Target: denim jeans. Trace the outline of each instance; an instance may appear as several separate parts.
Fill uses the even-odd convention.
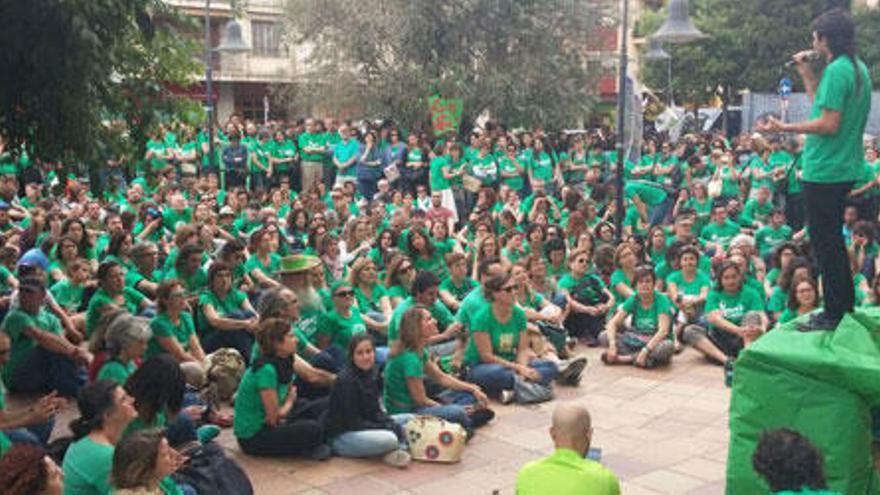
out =
[[[6,430],[3,431],[13,444],[26,443],[41,446],[46,446],[49,440],[54,427],[54,417],[47,422],[42,424]]]
[[[488,364],[482,363],[470,367],[468,374],[467,380],[478,385],[490,396],[497,397],[504,390],[513,390],[516,372],[499,364]],[[544,360],[534,360],[529,363],[530,367],[538,371],[541,376],[539,383],[547,386],[559,373],[558,367],[555,363]]]
[[[372,430],[348,431],[334,438],[331,443],[332,450],[338,456],[355,458],[379,456],[398,449],[405,450],[407,446],[406,441],[398,439],[394,431],[383,429],[370,429]],[[409,414],[399,414],[390,416],[399,426],[403,426],[415,415]]]
[[[48,392],[56,389],[60,397],[75,398],[79,389],[85,382],[86,377],[77,367],[73,360],[61,354],[51,352],[42,347],[38,346],[29,351],[28,355],[18,364],[11,374],[9,387],[12,392],[23,393]]]
[[[460,424],[466,429],[471,430],[473,427],[471,420],[467,413],[465,406],[471,405],[477,402],[476,398],[471,393],[462,391],[447,390],[439,395],[438,398],[442,405],[418,408],[413,412],[420,414],[434,416],[441,418],[454,423]]]

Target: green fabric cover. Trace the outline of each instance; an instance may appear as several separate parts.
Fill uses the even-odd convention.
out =
[[[880,494],[880,480],[872,464],[871,450],[872,436],[871,408],[880,406],[880,309],[870,308],[845,316],[835,332],[798,332],[797,324],[803,317],[777,327],[741,353],[735,367],[730,408],[730,443],[727,468],[727,494],[768,493],[768,487],[752,468],[751,459],[761,433],[769,429],[785,427],[793,429],[808,437],[824,454],[827,480],[831,490],[853,495]]]

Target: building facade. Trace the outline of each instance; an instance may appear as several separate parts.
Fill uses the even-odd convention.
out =
[[[213,93],[218,122],[223,122],[233,113],[262,122],[267,115],[271,118],[283,116],[283,109],[272,107],[269,92],[270,85],[292,83],[295,72],[295,62],[281,35],[286,0],[247,0],[240,11],[235,12],[228,1],[211,1],[211,44],[215,49],[222,40],[227,22],[235,17],[241,27],[244,40],[251,50],[243,54],[233,54],[213,52],[211,57]],[[204,40],[206,0],[164,0],[170,5],[196,20],[201,28],[200,32],[194,33],[197,39]],[[198,83],[188,88],[174,88],[175,92],[191,98],[204,100],[206,95],[204,73]]]

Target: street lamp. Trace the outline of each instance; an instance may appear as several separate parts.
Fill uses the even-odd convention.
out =
[[[205,70],[206,92],[206,111],[207,115],[206,124],[208,139],[209,166],[213,166],[215,158],[213,135],[214,105],[212,91],[212,67],[211,54],[215,51],[223,53],[243,53],[251,50],[242,38],[241,25],[234,19],[227,22],[224,35],[216,50],[211,48],[211,0],[206,0],[205,15]]]
[[[615,225],[617,238],[622,238],[622,224],[624,212],[623,184],[624,164],[624,137],[627,58],[626,52],[627,42],[629,0],[623,0],[622,29],[620,55],[620,69],[618,91],[617,137],[616,147],[617,151],[616,184],[617,195],[616,200]],[[684,43],[707,37],[704,33],[695,27],[689,17],[688,0],[670,0],[668,8],[669,13],[665,22],[651,38],[657,41],[671,43]]]
[[[650,42],[649,49],[645,54],[645,59],[651,61],[666,61],[667,65],[667,85],[666,89],[667,97],[667,105],[671,107],[672,105],[672,89],[671,78],[672,56],[660,46],[660,44],[658,40],[652,38]]]

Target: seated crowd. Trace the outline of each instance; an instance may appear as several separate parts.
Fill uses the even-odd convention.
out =
[[[61,180],[55,163],[27,162],[40,172],[21,185],[16,174],[0,175],[0,457],[17,444],[47,447],[58,412],[74,399],[80,412],[58,462],[35,462],[48,487],[62,478],[65,494],[147,493],[190,494],[207,490],[185,474],[188,449],[204,449],[223,427],[231,427],[241,451],[252,456],[379,457],[392,466],[405,467],[411,460],[405,428],[415,415],[430,416],[460,425],[468,438],[495,416],[490,405],[550,401],[555,386],[577,386],[587,363],[578,346],[603,346],[602,363],[646,368],[671,365],[687,345],[730,372],[739,353],[776,325],[795,320],[819,307],[822,295],[803,222],[798,144],[742,135],[732,142],[718,135],[688,135],[677,143],[649,139],[637,161],[626,160],[623,198],[615,198],[613,143],[598,133],[549,135],[542,131],[513,133],[494,123],[466,138],[410,133],[390,123],[358,126],[313,120],[257,126],[234,116],[217,136],[217,157],[208,156],[207,136],[180,125],[156,130],[130,176],[115,166],[103,171],[98,197],[76,178]],[[865,154],[865,180],[854,190],[844,226],[859,304],[880,305],[879,248],[875,237],[880,191],[876,143],[869,142]],[[564,406],[554,416],[553,441],[582,458],[590,444],[590,415],[574,406]],[[6,393],[40,395],[27,410],[6,410]],[[36,151],[0,149],[0,160],[14,167]],[[614,230],[618,199],[623,206],[621,232]],[[613,493],[617,480],[607,475],[602,493]],[[219,407],[234,396],[234,415]],[[42,449],[17,453],[43,460]]]

